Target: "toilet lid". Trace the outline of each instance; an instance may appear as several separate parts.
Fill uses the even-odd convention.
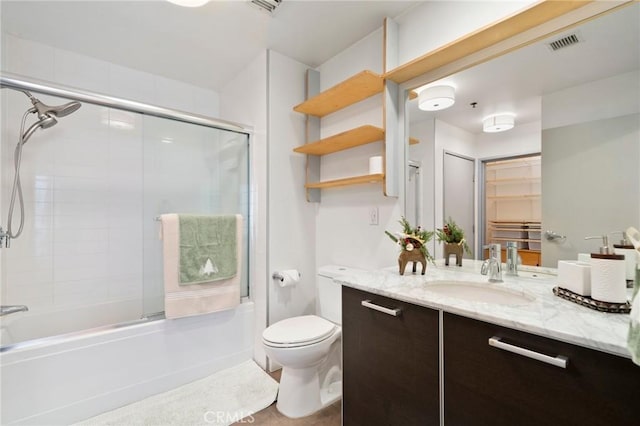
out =
[[[336,328],[335,324],[318,316],[312,315],[289,318],[278,322],[265,329],[263,333],[263,340],[268,343],[272,343],[276,345],[287,345],[289,346],[311,344],[323,340],[332,334]]]

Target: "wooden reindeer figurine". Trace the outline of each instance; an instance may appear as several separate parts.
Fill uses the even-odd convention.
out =
[[[413,250],[409,250],[405,249],[401,252],[398,259],[399,267],[399,271],[400,275],[404,275],[406,267],[409,262],[413,262],[412,272],[416,274],[417,263],[421,263],[422,267],[421,275],[425,275],[427,263],[427,259],[420,249],[421,245],[418,241],[412,242]]]

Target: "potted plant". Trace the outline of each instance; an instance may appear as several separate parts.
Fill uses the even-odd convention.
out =
[[[422,267],[422,276],[426,271],[427,260],[434,262],[425,244],[432,239],[434,233],[423,229],[419,226],[414,229],[404,216],[399,221],[403,228],[402,232],[395,235],[385,230],[385,234],[389,236],[391,240],[397,243],[401,248],[401,252],[398,259],[400,275],[403,275],[407,264],[413,261],[413,273],[416,272],[417,263],[421,263]]]
[[[471,255],[471,251],[464,237],[464,230],[457,225],[453,219],[450,216],[442,228],[436,228],[436,234],[437,240],[444,243],[444,249],[445,265],[449,266],[449,258],[453,253],[456,257],[456,262],[457,266],[462,266],[463,251]]]

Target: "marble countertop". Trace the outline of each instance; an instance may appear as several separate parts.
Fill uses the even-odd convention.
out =
[[[448,312],[547,337],[625,357],[630,357],[626,343],[629,324],[629,315],[599,312],[563,299],[554,295],[552,289],[557,285],[556,281],[555,270],[550,268],[522,268],[522,273],[517,277],[503,275],[504,283],[488,283],[488,277],[480,274],[480,261],[465,261],[462,267],[429,264],[425,275],[412,274],[410,264],[403,276],[399,275],[397,267],[371,271],[351,271],[346,275],[336,277],[335,281],[341,285],[415,304]],[[512,305],[503,305],[464,300],[439,294],[429,291],[429,284],[442,280],[470,282],[485,286],[507,289],[511,292],[533,296],[534,300],[527,303]],[[418,264],[418,272],[422,268]]]

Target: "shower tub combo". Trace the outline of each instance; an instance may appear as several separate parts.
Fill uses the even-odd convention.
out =
[[[249,156],[249,129],[238,125],[200,116],[3,74],[2,79],[2,216],[3,224],[0,270],[1,283],[0,350],[2,424],[70,424],[206,376],[252,358],[254,337],[254,306],[248,297],[251,234]],[[164,320],[161,249],[155,216],[170,212],[213,214],[242,214],[246,219],[243,231],[242,304],[233,310],[174,320]],[[27,118],[33,114],[36,121],[27,126]]]

